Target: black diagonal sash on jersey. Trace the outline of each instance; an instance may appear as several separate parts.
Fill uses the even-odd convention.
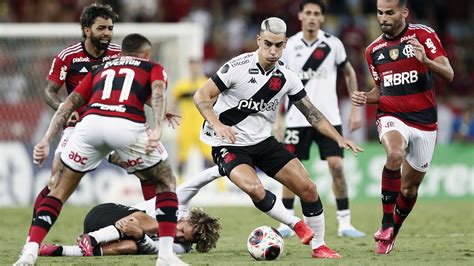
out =
[[[319,43],[321,44],[318,44],[311,54],[310,56],[305,63],[302,68],[302,71],[306,71],[310,69],[310,67],[313,71],[317,71],[317,70],[330,53],[331,49],[327,43],[323,42]],[[302,80],[304,86],[310,80],[308,79],[306,80]]]
[[[317,69],[318,69],[329,54],[331,50],[330,46],[326,43],[325,42],[321,42],[321,43],[317,45],[303,66],[301,70],[303,71],[307,71],[311,68],[313,71],[317,71]],[[293,102],[289,100],[287,111],[289,111],[289,110],[293,104]],[[305,80],[301,80],[304,86],[306,86],[306,83],[311,79],[307,79]],[[324,46],[322,47],[319,46]]]
[[[276,70],[268,81],[252,96],[248,100],[252,99],[255,102],[261,102],[262,100],[267,103],[283,88],[286,82],[286,79],[282,72],[278,70]],[[238,106],[222,112],[219,116],[219,120],[224,124],[230,126],[238,124],[248,116],[258,112],[258,110],[244,109],[238,109]],[[272,88],[271,81],[276,78],[280,79],[279,89]]]

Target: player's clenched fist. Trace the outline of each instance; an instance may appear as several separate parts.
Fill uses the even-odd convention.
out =
[[[367,101],[367,97],[366,92],[355,91],[352,95],[351,98],[352,104],[356,106],[361,106],[365,105]]]

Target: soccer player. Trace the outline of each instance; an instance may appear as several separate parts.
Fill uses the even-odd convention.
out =
[[[232,59],[221,67],[215,75],[201,88],[194,95],[195,104],[206,121],[201,130],[201,139],[212,146],[212,156],[222,175],[226,175],[233,183],[250,196],[256,207],[269,216],[291,227],[303,243],[312,245],[312,256],[318,258],[340,258],[339,254],[326,246],[324,240],[324,218],[322,204],[316,190],[316,186],[311,180],[301,162],[270,134],[280,100],[287,95],[315,128],[336,141],[340,147],[350,149],[356,154],[363,150],[353,142],[342,137],[307,97],[301,80],[279,60],[286,43],[286,23],[275,16],[262,21],[260,33],[257,37],[258,50],[252,53],[246,53]],[[287,212],[281,201],[277,200],[273,193],[264,189],[255,171],[255,166],[284,185],[288,187],[299,196],[306,223]],[[218,96],[214,105],[212,99]]]
[[[369,45],[366,50],[366,60],[375,84],[374,88],[368,92],[355,92],[352,96],[353,105],[360,106],[367,104],[378,104],[377,118],[376,122],[380,141],[386,152],[386,160],[382,173],[381,191],[383,215],[381,228],[374,234],[378,254],[387,254],[392,251],[396,237],[402,224],[413,208],[417,198],[419,187],[429,167],[435,147],[437,128],[437,115],[433,77],[433,73],[449,81],[453,81],[454,73],[445,52],[437,35],[433,29],[425,25],[407,23],[406,19],[409,14],[405,0],[377,0],[377,16],[382,35]]]
[[[72,112],[81,106],[86,105],[85,110],[81,115],[81,119],[61,154],[61,162],[64,166],[61,171],[56,184],[37,209],[37,216],[29,230],[29,242],[25,244],[23,253],[17,264],[34,264],[37,257],[39,246],[58,217],[63,205],[76,188],[86,172],[94,170],[105,156],[114,150],[122,161],[134,161],[126,169],[128,173],[136,172],[154,183],[156,187],[156,217],[160,230],[160,239],[157,264],[185,264],[173,252],[172,246],[176,232],[178,201],[175,193],[176,181],[164,148],[160,143],[161,130],[165,117],[167,75],[161,65],[150,61],[151,45],[150,40],[139,34],[129,34],[122,41],[122,56],[101,65],[87,74],[56,112],[45,135],[34,148],[33,157],[35,163],[41,165],[48,156],[50,143],[54,137],[66,123]],[[147,134],[144,111],[144,104],[148,104],[152,107],[155,127]],[[83,238],[84,242],[89,238]]]
[[[80,238],[88,237],[90,245],[61,246],[52,244],[40,244],[39,256],[95,256],[141,254],[157,254],[159,246],[159,229],[156,221],[155,198],[134,205],[131,207],[112,203],[100,204],[91,209],[84,219],[84,234]],[[198,252],[207,252],[216,246],[221,226],[219,220],[210,216],[206,213],[199,209],[192,209],[187,217],[182,217],[178,219],[175,239],[173,249],[175,253],[189,253],[192,249],[192,244],[196,244],[195,247]],[[79,244],[84,244],[84,241],[79,241]]]
[[[203,121],[195,107],[192,98],[196,90],[204,85],[208,78],[202,73],[202,63],[200,59],[191,59],[189,62],[189,66],[190,76],[178,81],[172,93],[181,115],[180,127],[178,129],[178,174],[182,177],[185,165],[191,150],[194,146],[198,148],[205,159],[207,166],[213,165],[210,146],[207,145],[199,140],[199,130],[203,123]]]
[[[343,43],[335,36],[331,35],[320,29],[325,17],[326,5],[322,0],[305,0],[301,2],[298,17],[301,22],[301,31],[289,38],[282,59],[290,69],[296,72],[303,83],[311,101],[338,131],[342,135],[341,117],[339,111],[336,84],[338,69],[342,70],[350,95],[357,90],[357,82],[355,72],[347,57]],[[348,190],[344,174],[343,159],[343,149],[339,147],[338,143],[314,129],[307,121],[302,113],[289,101],[286,110],[285,123],[286,127],[284,141],[286,148],[301,160],[308,160],[312,141],[318,145],[321,160],[326,160],[333,179],[333,192],[336,198],[338,227],[338,236],[355,238],[366,236],[363,232],[356,229],[351,225],[348,195]],[[349,127],[352,132],[361,127],[360,107],[352,106],[349,118]],[[282,187],[282,200],[284,205],[290,212],[294,214],[294,195],[288,188]],[[278,229],[284,238],[295,234],[286,224],[280,224]],[[275,127],[281,127],[278,119]]]

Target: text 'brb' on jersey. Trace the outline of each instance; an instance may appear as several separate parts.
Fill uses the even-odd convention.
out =
[[[70,94],[83,78],[91,71],[93,67],[101,64],[112,59],[118,58],[121,50],[121,46],[117,44],[111,43],[109,45],[103,54],[96,58],[89,54],[84,47],[84,42],[79,42],[65,48],[58,54],[54,57],[48,76],[48,80],[52,81],[59,85],[66,83],[67,94]]]
[[[391,115],[396,117],[413,127],[423,130],[432,131],[437,129],[437,113],[434,88],[434,82],[432,74],[425,65],[416,59],[413,46],[406,42],[411,38],[416,38],[424,47],[427,57],[433,60],[440,56],[446,56],[446,53],[437,35],[434,30],[424,25],[418,24],[408,24],[399,36],[393,39],[389,39],[383,34],[370,45],[366,48],[366,59],[372,76],[375,82],[381,89],[381,93],[379,101],[378,116]]]
[[[235,143],[231,144],[224,140],[217,138],[213,130],[209,124],[205,122],[201,131],[201,140],[210,145],[215,146],[233,145],[234,146],[243,146],[252,145],[260,142],[271,136],[272,125],[274,121],[277,109],[282,98],[287,95],[292,101],[297,101],[303,98],[306,94],[303,85],[295,73],[285,67],[283,63],[279,61],[274,68],[265,71],[258,62],[258,56],[257,52],[243,54],[232,59],[219,69],[212,79],[221,92],[213,108],[220,121],[224,124],[232,127],[237,134]]]
[[[74,91],[82,95],[86,102],[86,110],[81,117],[91,114],[113,117],[118,117],[141,123],[145,123],[144,105],[151,96],[151,84],[158,80],[167,82],[167,75],[162,66],[156,63],[134,57],[124,56],[118,59],[112,60],[107,62],[95,69],[88,74]]]
[[[316,41],[309,43],[303,39],[303,32],[299,32],[288,39],[287,45],[283,53],[282,61],[292,70],[297,73],[299,77],[305,86],[305,89],[312,103],[319,109],[332,125],[341,125],[341,119],[339,110],[336,86],[338,67],[342,67],[347,61],[347,57],[345,49],[341,41],[336,37],[319,30]],[[296,108],[289,103],[287,106],[287,112],[285,118],[285,123],[287,127],[311,127],[310,123],[306,120],[303,114]]]

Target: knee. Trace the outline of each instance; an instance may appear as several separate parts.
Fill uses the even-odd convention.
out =
[[[302,201],[309,202],[313,202],[317,200],[317,192],[316,185],[312,182],[310,181],[305,183],[297,194],[300,198]]]
[[[406,182],[405,182],[401,189],[401,193],[407,198],[413,198],[413,197],[417,196],[420,183]]]
[[[245,189],[245,192],[251,197],[253,201],[260,201],[264,199],[266,192],[265,194],[265,190],[261,183],[257,182],[259,183],[256,183],[248,184]]]
[[[392,165],[401,166],[402,162],[403,162],[405,153],[404,152],[402,149],[391,149],[387,151],[387,163],[391,164]]]
[[[333,178],[336,178],[343,177],[343,164],[338,162],[339,163],[334,163],[330,165],[330,169],[332,174],[333,174]]]

